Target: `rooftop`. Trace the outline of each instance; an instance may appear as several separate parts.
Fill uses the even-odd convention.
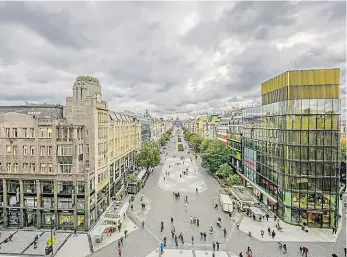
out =
[[[18,113],[35,116],[36,117],[40,119],[62,119],[63,117],[63,107],[62,105],[42,104],[25,104],[27,105],[6,106],[0,106],[0,114],[13,112]]]

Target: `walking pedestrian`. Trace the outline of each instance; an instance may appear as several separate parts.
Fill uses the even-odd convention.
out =
[[[131,211],[133,211],[133,204],[131,204]]]
[[[166,235],[163,240],[164,244],[164,247],[166,247],[166,244],[167,240]]]
[[[337,229],[338,228],[334,227],[331,229],[333,230],[332,234],[336,234],[337,233]]]
[[[37,241],[34,241],[33,245],[34,243],[34,249],[37,249]]]
[[[264,235],[264,231],[262,230],[261,230],[261,235],[262,239]]]
[[[171,223],[173,223],[173,217],[171,217]]]
[[[199,227],[199,219],[197,219],[196,225]]]
[[[119,257],[120,256],[122,256],[122,252],[120,247],[118,250]]]
[[[193,222],[193,218],[194,217],[190,216],[190,221],[191,225]]]
[[[126,229],[124,232],[124,237],[127,238],[127,234],[128,232]]]
[[[212,245],[213,249],[213,251],[215,251],[216,245],[214,241],[213,241]]]
[[[243,255],[241,251],[239,254],[239,257],[243,257]]]
[[[219,251],[220,244],[217,240],[216,244],[217,248],[217,251]]]
[[[122,247],[121,246],[121,243],[119,239],[118,241],[118,248]]]
[[[192,246],[194,243],[194,236],[191,236]]]
[[[269,218],[269,216],[268,212],[265,216],[266,216],[267,222]]]
[[[272,228],[268,227],[268,235],[271,236],[271,229]]]
[[[142,228],[144,228],[145,223],[143,219],[142,224]]]

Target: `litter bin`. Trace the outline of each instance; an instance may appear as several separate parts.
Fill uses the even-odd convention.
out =
[[[45,254],[48,255],[52,252],[52,246],[47,246],[45,249]]]

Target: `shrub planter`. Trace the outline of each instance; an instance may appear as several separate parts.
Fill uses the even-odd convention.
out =
[[[183,144],[178,144],[178,151],[184,151],[184,149]]]

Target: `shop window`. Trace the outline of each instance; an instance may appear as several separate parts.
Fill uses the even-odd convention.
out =
[[[54,198],[52,197],[42,197],[42,207],[45,209],[54,209]]]
[[[25,196],[24,199],[24,206],[30,208],[36,208],[37,206],[37,199],[38,198],[34,197]]]
[[[77,227],[80,228],[84,228],[85,216],[83,215],[77,215]]]
[[[73,207],[73,203],[72,199],[68,198],[58,198],[58,208],[61,209],[72,209]]]
[[[55,215],[50,213],[42,213],[42,225],[45,226],[50,226],[56,222],[54,222],[55,220]]]
[[[61,227],[65,227],[65,226],[69,227],[74,226],[74,218],[72,214],[66,214],[62,213],[60,214],[59,215],[59,226]]]

